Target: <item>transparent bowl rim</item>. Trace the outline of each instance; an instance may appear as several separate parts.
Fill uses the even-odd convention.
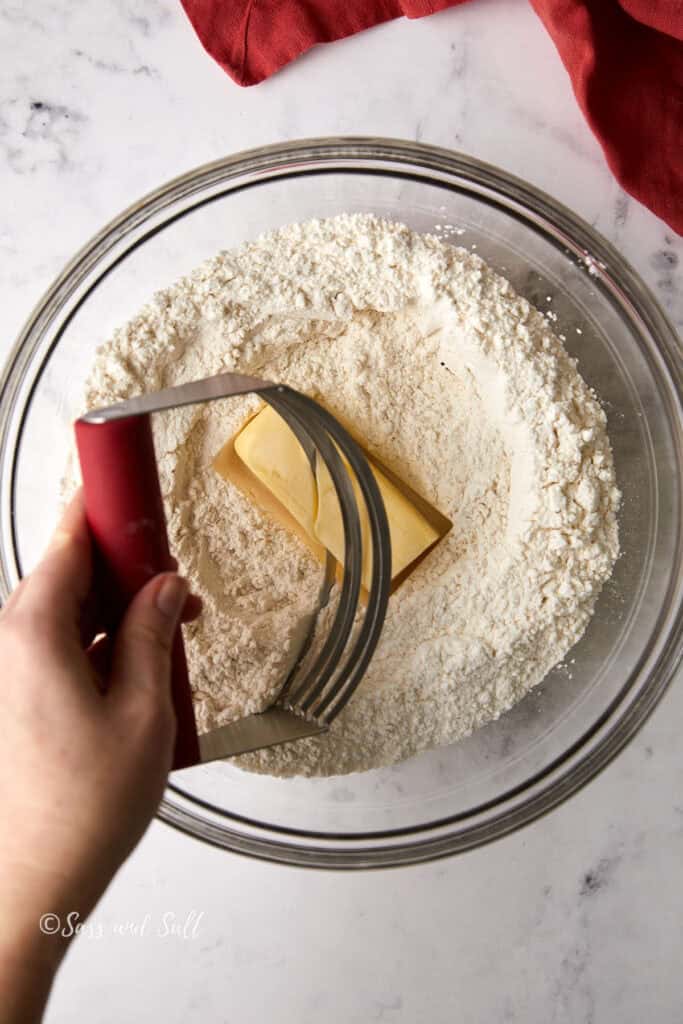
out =
[[[246,150],[196,168],[169,181],[123,211],[79,250],[35,306],[6,360],[0,380],[0,465],[5,467],[11,438],[9,429],[22,384],[46,326],[120,239],[175,203],[224,182],[259,176],[276,177],[278,172],[296,165],[315,173],[324,168],[361,170],[411,168],[423,179],[431,173],[433,183],[464,181],[470,193],[501,202],[509,216],[516,212],[525,222],[550,231],[579,260],[589,255],[599,268],[600,283],[655,343],[645,354],[667,392],[668,418],[677,456],[679,493],[683,482],[683,375],[680,343],[673,327],[645,283],[610,243],[568,208],[534,186],[491,165],[455,151],[398,139],[351,136],[303,139]],[[679,521],[672,577],[648,654],[640,662],[604,715],[569,749],[529,780],[482,806],[443,821],[393,831],[341,835],[275,827],[224,812],[214,821],[197,813],[200,805],[207,815],[217,810],[193,797],[191,801],[171,782],[157,814],[167,824],[216,846],[253,857],[291,865],[337,869],[380,868],[422,862],[468,850],[508,834],[544,815],[588,783],[618,754],[644,724],[674,678],[683,656],[683,535]],[[0,551],[0,600],[5,601],[11,583],[6,551]],[[1,487],[4,504],[7,487]]]

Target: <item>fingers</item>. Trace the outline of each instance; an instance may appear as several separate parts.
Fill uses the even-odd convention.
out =
[[[93,668],[99,677],[103,680],[109,679],[113,649],[112,639],[107,635],[101,635],[94,642],[86,644],[88,657]],[[201,614],[202,606],[202,599],[190,593],[187,597],[179,620],[183,623],[193,621]]]
[[[170,702],[171,651],[176,630],[179,625],[188,594],[188,585],[184,579],[172,573],[165,573],[154,578],[135,597],[128,609],[115,639],[109,689],[114,700],[121,701],[141,696],[159,698],[161,704]]]
[[[77,629],[82,607],[89,593],[92,579],[92,553],[90,536],[86,519],[82,494],[79,490],[67,507],[43,558],[34,570],[18,589],[8,603],[7,611],[27,610],[37,617],[42,617],[46,623],[58,621],[60,625],[70,625]]]
[[[106,680],[108,680],[110,672],[112,655],[112,644],[109,637],[105,635],[101,635],[94,642],[90,644],[87,650],[87,656],[94,673],[97,689],[102,693],[106,692]]]
[[[181,616],[181,622],[186,623],[193,621],[198,618],[201,613],[203,606],[202,599],[197,595],[190,593],[187,597]]]
[[[197,595],[189,593],[181,617],[181,622],[186,623],[193,621],[200,616],[203,606],[202,599]],[[176,558],[170,557],[170,568],[175,571],[178,571],[178,563]]]

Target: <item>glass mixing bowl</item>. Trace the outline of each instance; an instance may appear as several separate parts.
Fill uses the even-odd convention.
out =
[[[512,711],[462,742],[424,754],[391,768],[336,778],[283,780],[248,774],[223,761],[173,775],[158,814],[163,820],[192,835],[225,848],[276,861],[341,868],[398,865],[461,851],[503,835],[551,809],[595,776],[637,731],[662,695],[681,661],[682,607],[681,521],[683,453],[681,354],[675,334],[647,288],[613,248],[573,214],[532,187],[496,169],[452,152],[398,141],[348,138],[305,141],[250,151],[198,169],[167,184],[122,214],[76,255],[33,312],[13,351],[3,382],[0,412],[0,585],[3,600],[42,550],[58,512],[60,483],[70,445],[71,427],[96,347],[153,294],[209,256],[288,222],[352,211],[371,211],[475,249],[537,307],[554,312],[556,329],[605,405],[623,500],[620,520],[622,553],[584,639],[573,649],[567,666],[558,667]]]

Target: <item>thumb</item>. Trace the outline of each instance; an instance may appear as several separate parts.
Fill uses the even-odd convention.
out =
[[[131,603],[120,626],[115,640],[110,681],[111,692],[121,698],[137,694],[166,698],[170,697],[170,680],[171,652],[175,635],[188,594],[188,585],[185,579],[173,573],[165,573],[155,577],[140,590]]]

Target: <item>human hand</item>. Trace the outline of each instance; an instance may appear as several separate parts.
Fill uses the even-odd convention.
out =
[[[176,724],[170,695],[170,653],[178,622],[196,617],[200,606],[181,577],[169,572],[155,577],[135,596],[114,638],[94,644],[92,551],[81,494],[70,504],[43,560],[15,591],[0,614],[0,723],[0,806],[2,810],[2,836],[0,852],[0,910],[4,927],[0,941],[0,959],[39,959],[56,966],[66,943],[58,935],[39,938],[39,920],[44,913],[88,915],[117,869],[141,837],[159,803],[171,764]]]

